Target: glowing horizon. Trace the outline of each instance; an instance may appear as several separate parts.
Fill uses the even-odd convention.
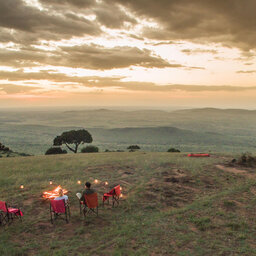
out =
[[[256,53],[254,25],[256,19],[253,12],[256,3],[250,0],[246,4],[248,8],[243,8],[230,2],[230,8],[220,1],[198,1],[193,3],[187,0],[182,0],[177,3],[170,1],[166,7],[162,1],[157,2],[149,0],[146,8],[141,2],[114,0],[101,1],[87,0],[81,1],[65,0],[61,1],[37,0],[8,0],[0,3],[0,28],[1,32],[0,45],[0,107],[24,107],[70,105],[77,106],[117,105],[124,106],[178,106],[240,108],[256,108]]]

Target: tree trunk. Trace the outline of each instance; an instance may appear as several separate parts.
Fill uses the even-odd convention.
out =
[[[77,142],[75,145],[75,149],[74,153],[77,153],[78,148],[79,144]]]
[[[75,153],[77,152],[66,143],[65,144],[69,150]]]

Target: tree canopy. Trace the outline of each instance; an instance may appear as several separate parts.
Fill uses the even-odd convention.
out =
[[[53,145],[56,146],[66,145],[68,149],[75,153],[77,153],[78,148],[80,144],[89,143],[91,143],[93,140],[91,135],[87,130],[83,129],[79,130],[73,130],[65,132],[63,132],[60,136],[56,136],[54,140],[53,141]]]

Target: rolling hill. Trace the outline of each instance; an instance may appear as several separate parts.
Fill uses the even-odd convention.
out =
[[[94,139],[93,143],[101,148],[101,150],[110,149],[120,149],[124,150],[129,144],[140,144],[144,150],[152,151],[166,151],[169,146],[179,147],[183,151],[233,151],[237,152],[246,151],[255,151],[256,139],[256,111],[231,109],[226,110],[206,108],[207,109],[201,109],[179,110],[170,112],[157,110],[120,111],[116,110],[101,109],[91,110],[67,111],[54,110],[50,111],[0,111],[0,141],[11,147],[18,151],[33,154],[42,154],[51,146],[53,138],[64,131],[83,128],[88,129],[92,134]]]

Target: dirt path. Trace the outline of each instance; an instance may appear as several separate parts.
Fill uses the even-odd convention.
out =
[[[229,167],[222,165],[216,165],[217,168],[223,171],[239,175],[247,176],[245,177],[250,178],[256,178],[256,174],[249,173],[249,172],[245,170],[239,169],[233,167]]]

